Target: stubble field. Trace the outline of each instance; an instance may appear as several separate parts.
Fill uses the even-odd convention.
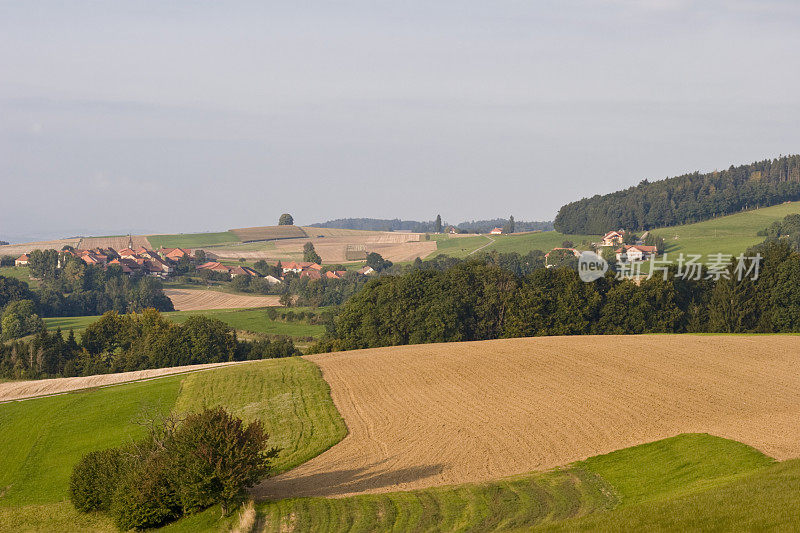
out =
[[[706,433],[740,441],[780,460],[800,456],[800,362],[796,357],[800,336],[719,336],[655,335],[651,336],[601,336],[536,338],[385,348],[309,356],[320,367],[331,388],[333,400],[349,428],[349,435],[332,449],[293,470],[264,482],[256,491],[257,497],[336,496],[385,492],[489,480],[559,466],[600,454],[688,432]]]
[[[256,296],[232,294],[209,290],[177,289],[164,289],[164,292],[172,301],[176,311],[189,311],[221,309],[252,308],[274,306],[280,305],[278,296]]]

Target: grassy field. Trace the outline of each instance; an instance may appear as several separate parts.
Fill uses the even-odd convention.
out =
[[[147,237],[152,246],[156,249],[161,247],[178,248],[192,248],[240,242],[239,238],[234,232],[227,232],[161,235],[152,235]]]
[[[553,471],[514,477],[498,482],[441,487],[415,491],[365,495],[339,499],[302,498],[263,503],[257,508],[264,519],[265,531],[339,531],[414,530],[477,531],[512,530],[568,521],[570,525],[581,517],[594,528],[605,529],[607,523],[616,524],[614,516],[637,517],[635,513],[625,513],[627,509],[658,505],[684,495],[724,489],[751,473],[772,470],[773,461],[759,452],[740,443],[703,434],[686,434],[593,458]],[[639,528],[647,522],[640,520],[636,524]],[[796,493],[792,500],[800,501]]]
[[[120,444],[143,435],[144,429],[132,422],[144,409],[154,409],[164,412],[186,412],[207,405],[222,405],[249,421],[260,419],[265,423],[275,445],[283,449],[275,464],[275,472],[284,471],[327,449],[345,436],[346,429],[330,398],[327,386],[315,364],[298,358],[254,362],[250,364],[191,374],[0,405],[0,477],[0,529],[52,531],[97,530],[115,530],[104,516],[77,514],[66,500],[68,479],[73,466],[84,453]],[[213,509],[175,525],[172,529],[192,531],[199,525],[218,525],[219,509]]]
[[[30,279],[30,274],[29,267],[25,266],[8,266],[6,267],[0,267],[0,276],[17,279],[26,282],[31,289],[38,288],[38,280],[34,280]]]
[[[264,309],[243,309],[238,310],[175,311],[163,313],[164,316],[177,323],[182,323],[192,315],[202,315],[211,317],[221,320],[237,330],[272,335],[284,335],[292,337],[320,337],[325,331],[325,326],[319,325],[312,325],[300,322],[286,322],[269,319]],[[45,324],[50,331],[60,327],[64,333],[71,329],[79,336],[86,327],[100,318],[99,316],[83,316],[81,317],[56,317],[44,319]],[[293,308],[292,311],[298,312],[303,308]]]
[[[762,242],[764,238],[757,235],[758,231],[764,229],[775,221],[783,219],[786,215],[800,213],[800,202],[792,202],[717,218],[699,223],[653,230],[653,234],[663,237],[666,245],[666,252],[670,255],[676,255],[680,253],[706,255],[710,253],[722,253],[736,255],[745,252],[747,248]]]
[[[533,250],[539,250],[547,252],[556,247],[561,247],[563,242],[569,240],[578,248],[588,248],[588,243],[599,240],[599,236],[581,235],[567,235],[552,231],[544,232],[526,233],[503,235],[480,235],[464,237],[451,237],[447,234],[431,235],[431,239],[437,241],[437,250],[427,257],[429,259],[441,254],[462,258],[475,253],[495,251],[505,253],[514,252],[524,255]]]

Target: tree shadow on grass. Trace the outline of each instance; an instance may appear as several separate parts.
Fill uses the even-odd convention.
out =
[[[348,494],[379,490],[401,484],[410,483],[438,475],[443,471],[443,464],[423,465],[396,469],[384,467],[386,460],[363,467],[317,472],[301,475],[290,471],[273,478],[265,480],[251,490],[252,495],[259,499],[277,500],[285,498],[315,496],[334,497]]]

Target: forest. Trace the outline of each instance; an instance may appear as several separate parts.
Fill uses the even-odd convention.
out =
[[[730,263],[727,280],[724,276],[717,281],[704,274],[698,279],[685,279],[672,270],[665,276],[656,276],[638,282],[617,278],[613,272],[592,283],[582,282],[574,268],[533,268],[521,274],[486,259],[458,262],[444,269],[414,268],[402,275],[381,277],[372,281],[346,302],[336,320],[335,331],[312,347],[312,351],[321,352],[420,343],[465,341],[528,336],[557,335],[708,332],[737,333],[800,332],[800,257],[787,242],[768,240],[748,252],[748,256],[761,255],[759,277],[755,280],[734,275],[736,263]]]
[[[152,308],[141,313],[121,314],[110,311],[88,327],[79,342],[72,331],[65,337],[59,329],[54,331],[40,330],[32,339],[0,343],[0,377],[10,379],[35,379],[80,376],[198,364],[292,356],[300,354],[289,339],[243,341],[238,339],[235,330],[220,320],[200,315],[192,316],[182,324],[174,324]]]
[[[602,234],[613,229],[642,230],[698,222],[744,210],[775,205],[783,202],[800,200],[800,154],[771,159],[704,174],[697,172],[653,182],[644,180],[634,187],[604,195],[597,195],[567,204],[561,207],[554,221],[556,231],[568,234]]]

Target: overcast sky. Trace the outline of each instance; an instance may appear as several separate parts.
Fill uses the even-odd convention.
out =
[[[518,220],[551,220],[560,206],[568,201],[694,170],[709,170],[800,151],[800,3],[793,1],[607,1],[395,1],[279,2],[17,1],[0,1],[0,239],[16,241],[77,235],[203,231],[272,224],[287,210],[302,224],[343,217],[431,219],[439,212],[448,222],[513,215]]]

